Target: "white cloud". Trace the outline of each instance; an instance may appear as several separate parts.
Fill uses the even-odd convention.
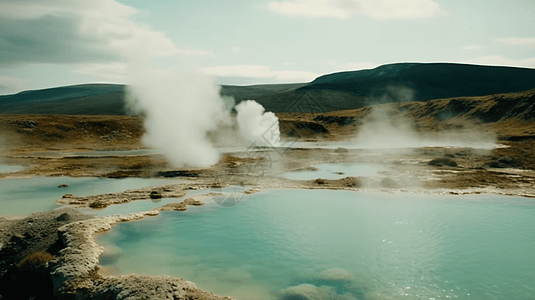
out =
[[[433,1],[429,0],[290,0],[288,1],[273,1],[269,3],[268,8],[274,12],[287,15],[295,15],[309,17],[315,17],[345,19],[356,14],[362,14],[378,20],[395,19],[402,19],[425,18],[435,16],[441,12],[440,6]]]
[[[203,68],[203,71],[211,75],[218,77],[238,77],[262,79],[272,79],[285,82],[305,82],[311,81],[316,78],[319,74],[303,71],[272,71],[270,67],[257,65],[232,65],[228,66],[220,66]]]
[[[520,59],[516,60],[503,57],[499,55],[488,55],[490,56],[485,56],[467,60],[468,63],[484,65],[508,66],[516,67],[520,67],[535,68],[535,57]]]
[[[0,77],[0,93],[4,92],[5,91],[11,91],[20,90],[27,82],[27,80],[13,77],[1,76]]]
[[[69,0],[31,0],[27,1],[9,1],[0,3],[0,61],[6,65],[15,65],[21,63],[94,63],[112,62],[124,59],[124,54],[133,48],[143,45],[145,55],[156,57],[182,55],[188,55],[211,56],[209,52],[178,48],[163,32],[156,31],[143,24],[135,22],[133,18],[138,12],[135,8],[110,0],[73,1]]]
[[[268,6],[270,10],[281,14],[292,15],[297,15],[309,17],[331,17],[341,19],[345,19],[349,17],[351,10],[346,10],[335,3],[338,1],[326,0],[292,0],[294,1],[274,2],[270,2]]]
[[[484,50],[488,47],[480,45],[479,45],[469,45],[461,47],[462,50],[471,51],[477,51]]]
[[[111,63],[91,63],[79,64],[74,70],[75,73],[99,77],[111,82],[125,82],[128,77],[128,64],[121,62],[113,62]]]
[[[521,38],[513,37],[509,37],[507,38],[499,38],[495,40],[498,42],[506,45],[515,46],[526,46],[535,47],[535,38]]]
[[[335,61],[328,61],[327,64],[331,66],[335,69],[336,72],[343,71],[363,70],[364,69],[372,69],[380,65],[380,64],[369,62],[365,62],[345,63],[339,63]]]

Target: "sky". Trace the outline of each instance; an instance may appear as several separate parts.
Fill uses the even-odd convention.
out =
[[[0,95],[12,94],[20,91],[86,83],[127,83],[129,65],[134,61],[143,60],[149,61],[161,69],[180,68],[192,68],[213,75],[218,83],[240,85],[278,83],[308,82],[321,75],[342,71],[374,68],[383,64],[401,62],[450,62],[535,68],[535,1],[531,0],[237,0],[215,1],[191,0],[0,0]]]

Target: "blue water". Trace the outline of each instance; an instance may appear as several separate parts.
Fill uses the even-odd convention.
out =
[[[0,165],[0,173],[9,173],[18,172],[24,170],[25,168],[24,166],[10,165]]]
[[[160,216],[114,226],[111,232],[98,236],[98,242],[113,250],[103,257],[100,263],[120,274],[136,273],[158,275],[166,274],[185,278],[194,282],[201,288],[240,299],[532,299],[535,293],[535,199],[491,195],[463,196],[435,196],[400,193],[395,194],[316,190],[273,190],[247,196],[239,205],[230,208],[206,207],[180,212],[163,212]],[[306,293],[309,298],[298,298],[297,293]]]
[[[209,189],[188,190],[185,196],[177,198],[164,198],[152,200],[140,200],[132,201],[128,203],[108,206],[107,208],[101,209],[93,209],[88,207],[84,208],[79,208],[81,212],[98,216],[104,216],[125,214],[150,211],[170,203],[179,202],[183,201],[185,199],[196,195],[210,193],[225,193],[225,196],[198,197],[207,206],[217,206],[218,204],[211,200],[217,197],[228,197],[228,195],[233,192],[233,187],[229,188]],[[197,208],[193,206],[188,206],[188,210],[196,210]],[[219,205],[225,205],[224,203],[219,202]]]
[[[310,180],[319,178],[328,179],[339,179],[351,176],[360,176],[364,177],[377,176],[379,172],[388,170],[387,168],[379,164],[359,163],[326,163],[322,164],[314,165],[318,170],[313,171],[307,170],[288,172],[284,174],[285,178],[297,180]]]
[[[99,194],[119,192],[130,189],[141,188],[151,186],[159,186],[176,182],[175,180],[159,179],[128,178],[124,179],[86,178],[58,177],[31,177],[33,178],[15,179],[0,179],[0,216],[19,215],[25,215],[36,212],[54,209],[60,206],[53,203],[65,194],[69,193],[78,196],[86,196]],[[57,188],[61,184],[66,184],[70,186],[66,188]]]

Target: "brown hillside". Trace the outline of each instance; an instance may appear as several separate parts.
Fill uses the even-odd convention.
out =
[[[322,138],[329,140],[339,140],[354,134],[369,115],[373,108],[379,108],[387,113],[392,120],[403,118],[410,120],[417,131],[424,132],[432,132],[451,129],[476,129],[494,130],[502,140],[510,140],[514,141],[535,139],[535,89],[527,91],[514,93],[472,97],[461,97],[432,100],[425,102],[411,102],[384,104],[356,109],[322,113],[283,113],[277,114],[282,124],[281,131],[295,135],[295,131],[302,132],[297,136],[310,137],[311,132],[320,133]]]

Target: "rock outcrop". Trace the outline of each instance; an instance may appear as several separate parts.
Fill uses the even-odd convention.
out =
[[[187,192],[182,186],[173,186],[164,186],[156,188],[151,187],[127,190],[123,192],[86,196],[77,196],[70,194],[65,194],[62,198],[57,200],[55,204],[66,204],[81,207],[104,208],[110,205],[127,203],[131,201],[152,199],[169,198],[177,198],[185,196]]]
[[[123,276],[105,276],[98,273],[99,259],[103,252],[103,248],[96,244],[92,235],[110,230],[112,225],[117,223],[141,219],[150,215],[158,215],[157,211],[150,212],[129,214],[125,215],[91,219],[72,223],[62,226],[58,231],[59,238],[65,246],[58,254],[57,258],[53,263],[51,272],[54,288],[54,296],[59,299],[170,299],[233,299],[229,297],[223,297],[198,289],[194,283],[178,278],[167,276],[145,276],[132,274]]]

